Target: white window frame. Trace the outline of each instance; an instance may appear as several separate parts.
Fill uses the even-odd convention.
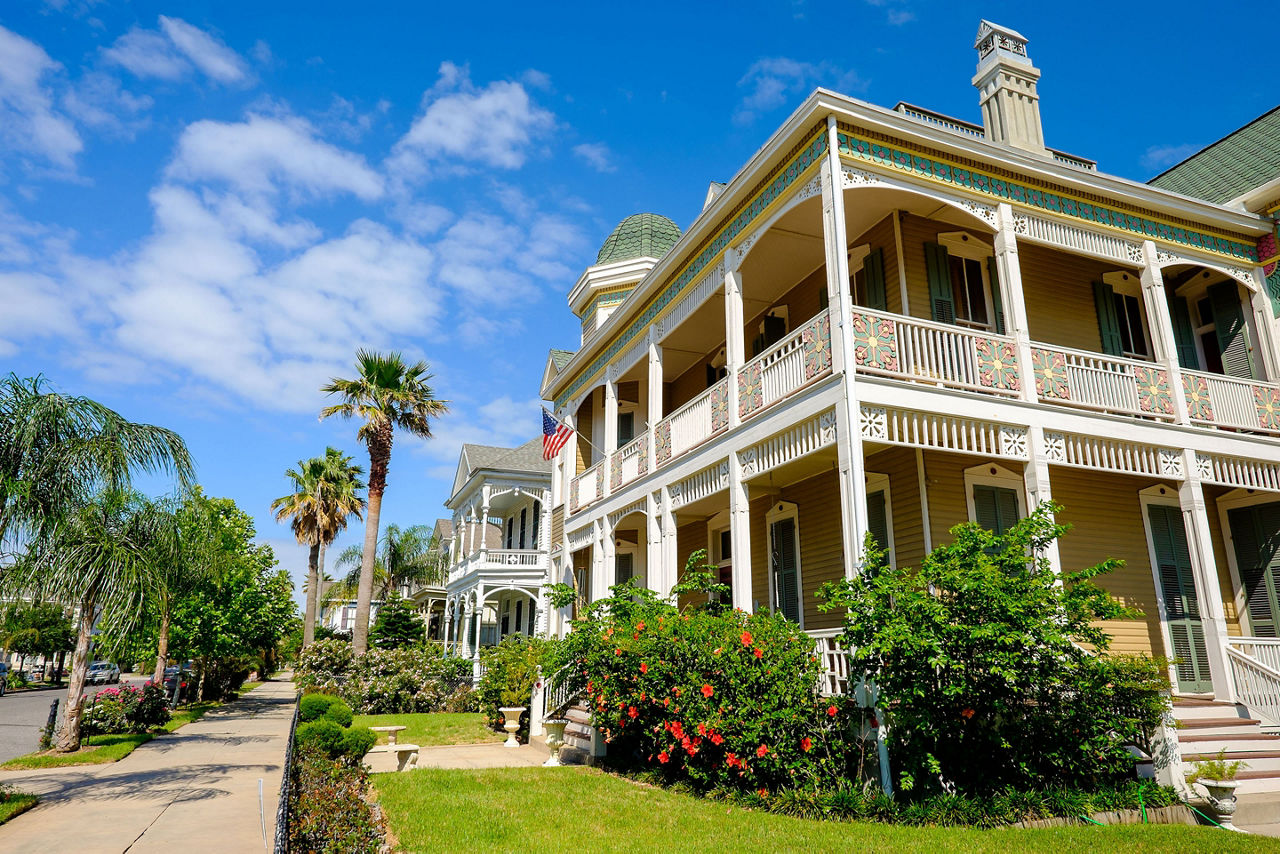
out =
[[[727,565],[732,565],[732,558],[725,559],[720,552],[720,534],[727,531],[731,533],[730,512],[726,509],[717,513],[709,518],[706,523],[708,549],[707,562],[722,570]]]
[[[885,546],[889,566],[896,568],[896,553],[894,535],[892,500],[889,475],[883,473],[865,472],[866,495],[879,491],[883,491],[884,495],[886,522],[886,534],[888,541]]]
[[[1138,309],[1140,324],[1147,352],[1146,354],[1125,351],[1124,357],[1140,361],[1155,361],[1154,344],[1151,332],[1152,325],[1147,309],[1139,277],[1127,271],[1111,271],[1103,274],[1102,279],[1104,283],[1110,286],[1115,294],[1135,298]]]
[[[1022,475],[994,462],[990,462],[964,469],[965,496],[969,521],[976,522],[976,508],[974,500],[974,486],[982,485],[1013,489],[1017,498],[1020,519],[1026,518],[1028,503],[1025,481]]]
[[[776,596],[771,558],[773,552],[772,527],[774,523],[788,518],[792,519],[795,533],[795,543],[799,625],[802,632],[805,626],[804,589],[801,558],[802,554],[800,528],[798,518],[798,505],[792,502],[780,501],[773,504],[766,514],[766,559],[770,613],[776,613]]]
[[[1167,659],[1171,661],[1175,658],[1173,643],[1169,631],[1167,608],[1163,593],[1163,587],[1160,577],[1148,509],[1151,505],[1172,507],[1181,510],[1177,489],[1169,485],[1157,484],[1138,491],[1144,534],[1160,623],[1160,634]],[[1173,687],[1178,684],[1176,666],[1171,664],[1166,671]],[[1188,536],[1188,548],[1191,540]],[[1207,636],[1205,642],[1210,643]]]
[[[948,254],[978,262],[988,317],[987,322],[983,323],[961,319],[956,312],[955,324],[967,328],[994,331],[996,321],[988,261],[994,254],[992,247],[970,232],[964,231],[938,233],[937,237],[938,243],[947,249]]]
[[[1280,494],[1240,488],[1229,491],[1218,498],[1216,502],[1223,545],[1226,555],[1232,587],[1232,595],[1242,632],[1247,621],[1249,631],[1253,631],[1252,621],[1248,611],[1246,596],[1238,563],[1228,516],[1228,511],[1263,504],[1280,502]],[[1215,581],[1217,576],[1217,566],[1214,569]]]
[[[850,296],[854,305],[859,305],[854,279],[856,274],[864,271],[865,260],[872,250],[869,242],[855,246],[850,246],[847,252]],[[864,289],[865,287],[865,274],[864,276]]]

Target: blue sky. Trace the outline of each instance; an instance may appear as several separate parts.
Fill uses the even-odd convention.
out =
[[[331,443],[365,459],[350,424],[317,421],[322,382],[347,374],[356,348],[397,349],[432,363],[438,395],[454,402],[431,442],[401,439],[393,458],[383,522],[426,523],[441,515],[461,442],[516,444],[538,434],[538,385],[548,346],[576,347],[579,331],[564,298],[615,223],[635,211],[656,210],[686,227],[699,212],[708,180],[727,180],[814,86],[826,86],[887,107],[901,99],[973,121],[978,118],[972,43],[981,16],[1023,31],[1040,69],[1043,122],[1048,145],[1098,160],[1103,170],[1141,181],[1276,105],[1275,71],[1254,22],[1273,16],[1267,4],[1232,4],[1230,15],[1206,15],[1203,4],[1130,4],[920,3],[897,0],[708,4],[471,4],[284,2],[113,3],[90,0],[7,0],[0,9],[0,369],[47,375],[62,391],[92,395],[133,418],[177,428],[191,444],[207,491],[236,498],[295,575],[306,558],[266,507],[288,488],[282,470]],[[338,543],[359,542],[359,525]]]

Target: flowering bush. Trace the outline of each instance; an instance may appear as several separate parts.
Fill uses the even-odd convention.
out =
[[[365,655],[357,658],[352,653],[350,643],[339,639],[316,641],[299,654],[296,670],[296,681],[304,691],[317,691],[340,696],[354,709],[363,714],[437,712],[460,683],[469,683],[472,665],[469,660],[445,657],[436,647],[389,650],[372,649]]]
[[[487,723],[496,727],[503,723],[499,707],[530,707],[532,691],[538,672],[538,668],[547,652],[549,642],[543,639],[510,634],[496,646],[484,650],[482,659],[486,668],[476,691],[481,712],[485,714]],[[527,712],[521,716],[521,734],[527,733],[528,717]]]
[[[613,588],[613,597],[594,603],[568,636],[556,657],[573,666],[570,678],[585,691],[612,757],[630,757],[659,771],[668,781],[685,780],[702,789],[721,787],[765,791],[861,779],[865,726],[862,712],[847,698],[822,699],[817,695],[818,665],[811,640],[796,625],[778,616],[727,610],[712,599],[704,606],[681,609],[629,584]],[[693,553],[687,571],[701,561],[701,553]],[[681,585],[675,595],[694,592]]]
[[[85,708],[82,725],[87,735],[103,734],[142,733],[168,722],[170,715],[162,686],[148,680],[141,689],[130,685],[107,688],[99,692]]]

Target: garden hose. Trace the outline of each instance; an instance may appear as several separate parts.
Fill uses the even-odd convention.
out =
[[[1224,829],[1219,823],[1189,803],[1184,801],[1183,803],[1195,813],[1208,821],[1215,826]]]
[[[1143,799],[1142,800],[1141,789],[1138,792],[1138,799],[1143,820],[1143,824],[1149,823],[1147,813]]]
[[[1105,825],[1089,817],[1085,816],[1079,816],[1080,819],[1084,821],[1100,827],[1105,827]]]

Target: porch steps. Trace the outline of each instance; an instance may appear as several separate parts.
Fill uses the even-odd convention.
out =
[[[1280,736],[1263,732],[1260,720],[1250,716],[1247,708],[1240,704],[1202,699],[1174,698],[1173,714],[1177,724],[1180,757],[1187,765],[1216,758],[1220,751],[1225,751],[1225,761],[1244,761],[1247,765],[1237,775],[1242,803],[1248,798],[1252,804],[1253,824],[1280,822]],[[1268,796],[1262,800],[1254,800],[1264,794]]]
[[[575,751],[579,751],[590,758],[592,747],[592,728],[590,724],[591,713],[585,705],[578,703],[568,708],[564,716],[569,722],[565,730],[565,741],[567,746]]]

